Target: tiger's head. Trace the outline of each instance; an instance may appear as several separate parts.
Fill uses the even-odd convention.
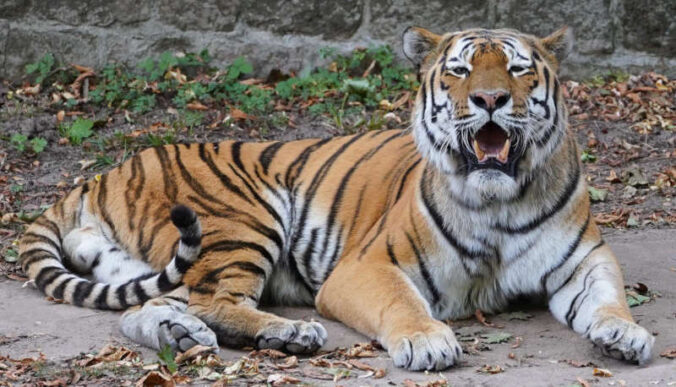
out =
[[[410,27],[403,34],[404,54],[418,67],[421,84],[412,118],[416,143],[423,156],[451,179],[450,188],[467,202],[478,204],[512,199],[518,195],[521,188],[538,168],[547,162],[560,144],[566,130],[566,115],[556,74],[560,62],[572,49],[572,33],[565,27],[542,39],[512,30],[493,30],[475,29],[441,35],[437,35],[422,28]]]

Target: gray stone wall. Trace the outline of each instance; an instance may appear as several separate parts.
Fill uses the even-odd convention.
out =
[[[401,32],[409,25],[418,25],[439,33],[472,27],[510,27],[543,36],[565,24],[575,29],[576,49],[564,67],[564,74],[579,78],[610,68],[627,70],[654,69],[672,76],[676,76],[676,0],[435,0],[200,0],[0,0],[0,78],[22,76],[25,64],[36,60],[46,52],[52,52],[61,62],[100,67],[111,61],[134,65],[141,59],[167,51],[197,51],[208,48],[218,66],[242,55],[252,60],[259,75],[272,69],[301,70],[320,64],[318,48],[333,47],[347,52],[356,47],[388,43],[399,53]]]

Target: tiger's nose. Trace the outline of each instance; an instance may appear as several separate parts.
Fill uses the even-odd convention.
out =
[[[488,111],[490,113],[500,108],[506,104],[511,97],[509,93],[500,91],[489,93],[477,92],[470,95],[471,101],[478,107]]]

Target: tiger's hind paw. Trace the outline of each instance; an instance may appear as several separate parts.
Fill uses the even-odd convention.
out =
[[[189,349],[197,345],[201,345],[218,349],[217,339],[215,333],[207,327],[205,323],[195,316],[187,314],[180,314],[172,319],[168,319],[160,322],[159,328],[159,341],[162,346],[169,344],[174,349],[184,352]]]
[[[642,365],[648,362],[652,356],[652,350],[655,339],[646,329],[632,322],[616,317],[609,317],[594,324],[590,330],[588,335],[592,342],[601,349],[604,355],[633,362],[637,362]]]
[[[174,350],[185,351],[196,345],[212,347],[218,352],[218,344],[216,334],[201,320],[195,316],[175,309],[168,305],[158,306],[149,305],[135,311],[129,311],[122,316],[121,329],[124,334],[136,342],[158,350],[168,345]]]
[[[282,320],[272,322],[258,332],[255,339],[257,348],[262,349],[276,349],[283,350],[290,353],[312,353],[318,350],[325,342],[327,338],[327,331],[320,323],[316,322]]]

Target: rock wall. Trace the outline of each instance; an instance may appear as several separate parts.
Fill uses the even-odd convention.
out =
[[[676,1],[670,0],[436,0],[430,1],[408,0],[167,0],[0,0],[0,78],[23,76],[25,64],[35,61],[46,52],[52,52],[61,62],[100,67],[111,61],[120,62],[132,66],[142,59],[166,51],[197,51],[208,48],[218,66],[242,55],[252,61],[258,74],[266,74],[270,69],[301,70],[321,63],[318,48],[333,47],[341,51],[348,51],[356,47],[388,43],[399,53],[402,29],[410,25],[418,25],[439,33],[472,27],[510,27],[543,36],[565,24],[574,28],[577,48],[563,69],[564,75],[580,78],[612,67],[634,72],[640,69],[652,69],[676,76]]]

